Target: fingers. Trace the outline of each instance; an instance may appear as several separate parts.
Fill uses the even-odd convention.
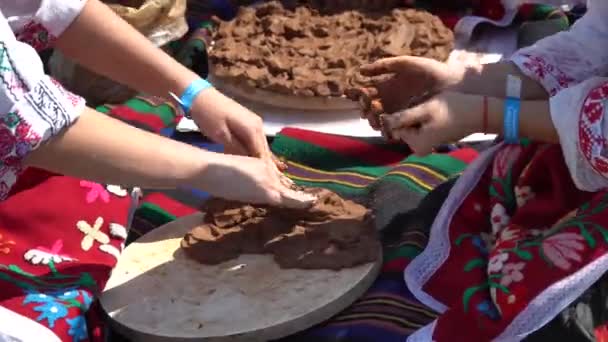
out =
[[[281,192],[281,204],[286,207],[290,208],[303,209],[308,208],[314,205],[317,199],[314,195],[299,191],[295,191],[290,189],[288,189]]]
[[[384,58],[369,64],[364,65],[360,68],[360,72],[363,76],[372,77],[381,75],[389,73],[395,73],[401,69],[402,57],[391,57],[389,58]]]
[[[404,129],[408,129],[419,130],[424,124],[430,120],[430,115],[425,105],[420,106],[398,112],[394,114],[388,115],[383,116],[383,123],[386,129],[392,131]]]
[[[432,145],[428,144],[428,138],[429,137],[425,138],[425,133],[428,134],[430,133],[425,132],[424,126],[420,129],[403,129],[396,131],[392,132],[398,139],[406,143],[411,149],[415,155],[420,156],[425,156],[433,152],[433,149]]]
[[[369,121],[370,125],[373,129],[377,130],[381,129],[380,116],[380,115],[384,113],[384,110],[380,101],[381,100],[373,100],[371,103],[369,110],[365,112],[365,117]]]

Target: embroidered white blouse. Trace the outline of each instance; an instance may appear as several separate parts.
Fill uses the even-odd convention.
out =
[[[510,58],[526,75],[540,82],[551,95],[550,103],[552,120],[558,132],[565,159],[573,179],[579,190],[594,191],[608,187],[608,116],[608,40],[608,0],[587,0],[588,11],[570,30],[546,38],[529,47],[519,50]]]
[[[86,0],[0,0],[0,199],[6,197],[22,168],[22,160],[29,152],[73,122],[86,105],[84,99],[68,92],[55,81],[45,74],[42,63],[36,50],[44,49],[70,25],[83,8]]]

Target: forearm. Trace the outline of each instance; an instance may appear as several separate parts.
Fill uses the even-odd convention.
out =
[[[209,152],[140,130],[87,108],[73,125],[64,130],[61,134],[52,138],[29,155],[25,161],[26,165],[38,167],[63,174],[105,183],[133,186],[170,188],[185,185],[204,187],[203,177],[211,162],[217,158],[216,154]]]
[[[496,63],[467,67],[462,77],[461,81],[455,85],[454,90],[462,93],[489,96],[491,97],[502,98],[506,97],[506,85],[507,75],[511,75],[518,76],[522,81],[522,90],[521,97],[525,100],[534,100],[547,99],[549,96],[545,89],[537,82],[523,74],[516,65],[510,62],[500,62]]]
[[[160,49],[156,47],[130,25],[119,17],[107,6],[97,0],[88,0],[80,15],[63,33],[57,40],[57,46],[64,54],[87,68],[141,92],[163,97],[167,97],[168,91],[179,95],[198,76]]]
[[[519,136],[528,138],[537,141],[552,143],[559,143],[559,137],[552,121],[550,110],[550,105],[548,100],[523,100],[521,103],[519,117]],[[458,93],[448,93],[447,98],[450,109],[459,112],[458,116],[463,118],[468,122],[473,122],[472,126],[477,133],[483,130],[483,101],[484,96]],[[503,134],[504,120],[504,106],[505,102],[503,98],[488,97],[487,126],[487,134]]]

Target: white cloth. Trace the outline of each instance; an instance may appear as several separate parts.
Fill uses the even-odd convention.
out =
[[[607,108],[605,104],[608,100],[608,78],[600,78],[608,76],[608,0],[588,0],[588,12],[567,31],[545,38],[534,45],[520,50],[510,58],[526,75],[542,84],[551,95],[550,103],[552,120],[559,135],[564,156],[572,177],[578,188],[585,191],[596,191],[608,187],[608,142],[605,138],[608,134]]]
[[[17,35],[31,40],[30,44],[42,47],[64,31],[79,14],[85,2],[80,0],[20,0],[10,1],[0,0],[0,199],[5,198],[21,169],[21,162],[25,156],[43,142],[59,132],[74,121],[85,106],[85,100],[70,93],[44,73],[43,64],[33,46],[18,40]]]

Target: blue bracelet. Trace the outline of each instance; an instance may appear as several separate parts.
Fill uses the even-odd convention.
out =
[[[192,105],[195,99],[201,92],[205,90],[213,87],[213,85],[204,79],[201,78],[194,81],[187,87],[179,99],[173,92],[168,94],[177,102],[178,102],[187,117],[189,118]]]
[[[504,120],[504,141],[508,144],[515,144],[519,143],[519,122],[520,102],[519,98],[508,97],[505,101]]]

